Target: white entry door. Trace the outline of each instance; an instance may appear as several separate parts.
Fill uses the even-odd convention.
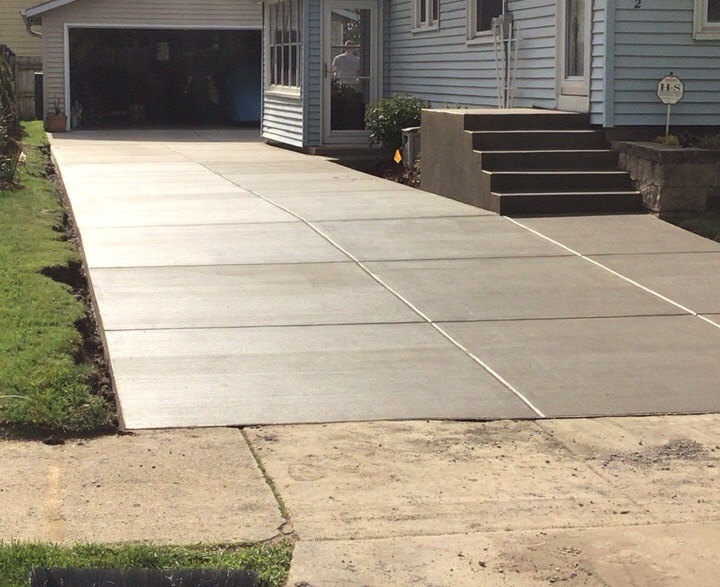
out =
[[[323,137],[326,144],[358,144],[367,143],[369,134],[365,129],[364,117],[366,108],[376,103],[380,92],[379,15],[377,0],[327,0],[324,5],[323,37]]]
[[[589,112],[589,107],[592,5],[592,0],[558,0],[557,47],[556,88],[558,109],[580,112]]]

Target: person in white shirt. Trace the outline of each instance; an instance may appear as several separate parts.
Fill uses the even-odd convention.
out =
[[[346,41],[344,45],[344,52],[336,56],[332,62],[332,74],[334,78],[341,80],[355,80],[358,75],[360,67],[360,58],[353,53],[356,48],[352,41]]]

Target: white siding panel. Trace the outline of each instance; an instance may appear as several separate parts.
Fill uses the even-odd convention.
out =
[[[303,147],[303,106],[300,98],[296,98],[264,94],[263,109],[262,134],[263,138],[299,147]]]
[[[65,24],[127,27],[140,26],[151,28],[173,27],[182,28],[231,28],[260,29],[262,25],[261,3],[250,0],[204,0],[200,2],[192,0],[90,0],[77,0],[69,4],[43,14],[43,28],[44,86],[46,111],[51,110],[55,98],[65,102],[64,82],[65,78],[64,61],[65,45],[64,30]]]
[[[694,0],[654,0],[643,4],[643,8],[635,9],[625,3],[618,3],[616,18],[615,87],[615,125],[665,125],[666,108],[656,97],[656,82],[672,71],[685,82],[685,95],[682,101],[673,107],[673,125],[720,125],[720,41],[696,41],[692,38]]]
[[[493,106],[498,103],[494,43],[470,44],[466,42],[466,22],[467,0],[441,0],[439,30],[416,33],[411,33],[411,0],[390,0],[388,45],[386,51],[388,71],[384,94],[408,93],[431,101],[434,108],[446,105],[481,106]],[[510,0],[509,7],[520,30],[515,95],[515,106],[555,107],[555,0]]]

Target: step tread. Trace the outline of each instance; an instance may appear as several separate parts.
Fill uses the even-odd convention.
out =
[[[603,130],[591,129],[509,129],[505,130],[471,130],[465,131],[475,134],[538,134],[542,133],[563,134],[603,134]]]
[[[572,169],[568,170],[553,169],[551,170],[489,170],[483,169],[483,172],[496,175],[540,175],[544,176],[549,175],[628,175],[627,171],[612,169],[603,169],[591,170],[593,169],[577,170]]]
[[[617,151],[610,149],[586,149],[580,148],[578,149],[548,149],[526,150],[501,150],[489,151],[490,153],[497,154],[520,154],[535,155],[539,153],[557,154],[562,153],[602,154],[611,154],[609,153],[617,154]]]
[[[595,195],[600,196],[633,196],[640,195],[640,191],[625,191],[581,190],[566,192],[554,191],[542,192],[535,191],[533,192],[509,192],[505,191],[501,192],[493,191],[490,193],[497,196],[529,197],[536,196],[545,197],[549,195],[562,196],[591,196]]]

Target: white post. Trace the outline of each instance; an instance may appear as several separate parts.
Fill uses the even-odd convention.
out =
[[[666,130],[666,135],[664,136],[668,137],[669,136],[670,122],[671,106],[672,105],[668,104],[667,109]]]

